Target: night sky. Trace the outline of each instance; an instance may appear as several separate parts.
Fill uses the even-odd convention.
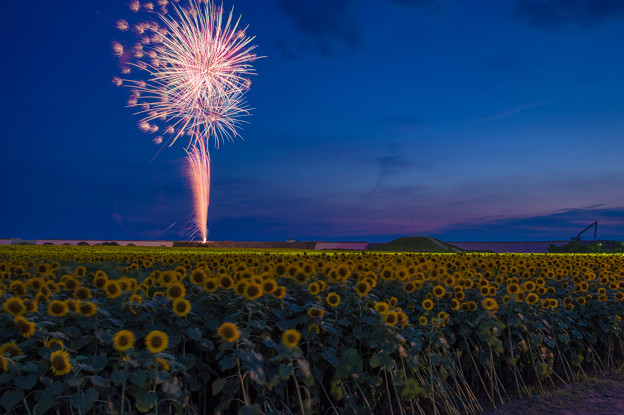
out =
[[[624,1],[615,0],[223,0],[226,11],[235,3],[235,13],[256,39],[258,59],[248,100],[252,113],[236,141],[211,150],[212,188],[208,222],[211,240],[307,240],[383,242],[405,235],[429,235],[449,241],[504,241],[569,239],[597,219],[599,239],[624,239]],[[0,197],[0,238],[135,239],[185,240],[191,232],[191,196],[184,170],[184,144],[161,149],[136,127],[140,118],[126,105],[128,90],[115,87],[110,80],[119,73],[118,59],[112,55],[111,43],[120,36],[114,21],[132,15],[125,0],[47,1],[9,1],[2,5],[2,65]]]

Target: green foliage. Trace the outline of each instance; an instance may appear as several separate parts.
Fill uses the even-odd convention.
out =
[[[615,365],[624,359],[624,301],[622,256],[544,256],[375,254],[236,253],[137,247],[46,247],[0,248],[0,304],[17,295],[9,285],[16,280],[31,283],[20,298],[31,302],[39,292],[31,285],[37,277],[59,288],[24,317],[37,325],[34,335],[23,337],[7,309],[0,311],[0,346],[14,339],[24,354],[7,357],[8,371],[0,373],[0,407],[14,415],[60,410],[87,413],[238,413],[381,413],[391,408],[399,413],[471,413],[479,409],[478,397],[501,403],[509,390],[525,393],[553,378],[572,379],[580,372],[596,372]],[[250,301],[230,288],[210,290],[191,281],[191,271],[201,268],[210,277],[229,275],[237,282],[272,279],[287,292],[282,298],[267,293]],[[46,311],[51,300],[74,301],[76,293],[72,279],[89,289],[99,312],[90,318],[73,311],[54,317]],[[189,314],[177,316],[167,295],[168,286],[158,280],[162,271],[173,271],[192,307]],[[65,376],[52,373],[50,355],[59,347],[49,343],[50,338],[63,341],[72,369]],[[507,295],[511,285],[537,281],[544,280],[536,304]],[[168,334],[168,347],[155,355],[145,346],[146,335],[156,329]],[[126,287],[113,299],[94,284],[98,272]],[[131,330],[137,342],[126,351],[116,350],[114,338],[120,330]],[[365,296],[356,295],[355,286],[370,272],[376,285]],[[239,331],[231,342],[217,332],[224,322],[234,323]],[[295,346],[282,341],[283,332],[293,329],[302,335]],[[489,310],[480,304],[485,297],[495,299],[498,307]],[[327,285],[319,295],[309,292],[313,281]],[[388,313],[404,313],[406,321],[386,320]],[[405,281],[420,281],[419,289],[407,292]],[[277,263],[293,267],[292,275],[277,270]],[[330,292],[341,298],[334,307],[326,301]],[[312,266],[302,283],[296,276],[308,265]],[[446,286],[444,295],[434,296],[433,287]],[[311,308],[325,311],[322,317],[307,315]],[[374,307],[381,302],[392,305],[383,313]],[[433,311],[422,307],[426,297],[434,303]],[[474,309],[459,307],[458,292],[462,293],[461,305],[476,304]],[[85,276],[77,276],[79,265],[85,267]],[[589,298],[585,304],[576,299],[581,296]]]

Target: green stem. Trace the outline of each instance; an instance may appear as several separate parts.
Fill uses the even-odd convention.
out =
[[[305,409],[303,404],[302,397],[300,391],[299,384],[297,380],[296,374],[293,373],[293,377],[295,384],[297,395],[299,402],[301,410],[301,414],[304,415],[305,415]]]

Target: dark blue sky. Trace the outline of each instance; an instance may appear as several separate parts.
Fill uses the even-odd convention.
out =
[[[234,12],[256,37],[260,59],[247,102],[254,108],[240,139],[212,151],[212,188],[209,215],[210,240],[341,240],[386,241],[402,235],[427,234],[447,240],[544,240],[569,238],[597,219],[599,238],[624,239],[624,45],[624,2],[617,0],[237,0]],[[119,35],[114,26],[115,20],[130,16],[126,0],[57,1],[10,2],[2,6],[2,147],[0,169],[0,237],[97,239],[186,239],[190,233],[191,197],[184,173],[184,145],[161,150],[136,128],[139,118],[126,105],[127,91],[110,83],[119,70],[110,45]],[[225,0],[227,11],[234,2]]]

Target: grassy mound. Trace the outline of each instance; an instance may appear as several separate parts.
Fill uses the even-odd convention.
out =
[[[449,244],[431,237],[402,237],[385,244],[370,249],[368,250],[375,251],[406,252],[422,252],[433,253],[456,252],[462,251],[461,249]]]

